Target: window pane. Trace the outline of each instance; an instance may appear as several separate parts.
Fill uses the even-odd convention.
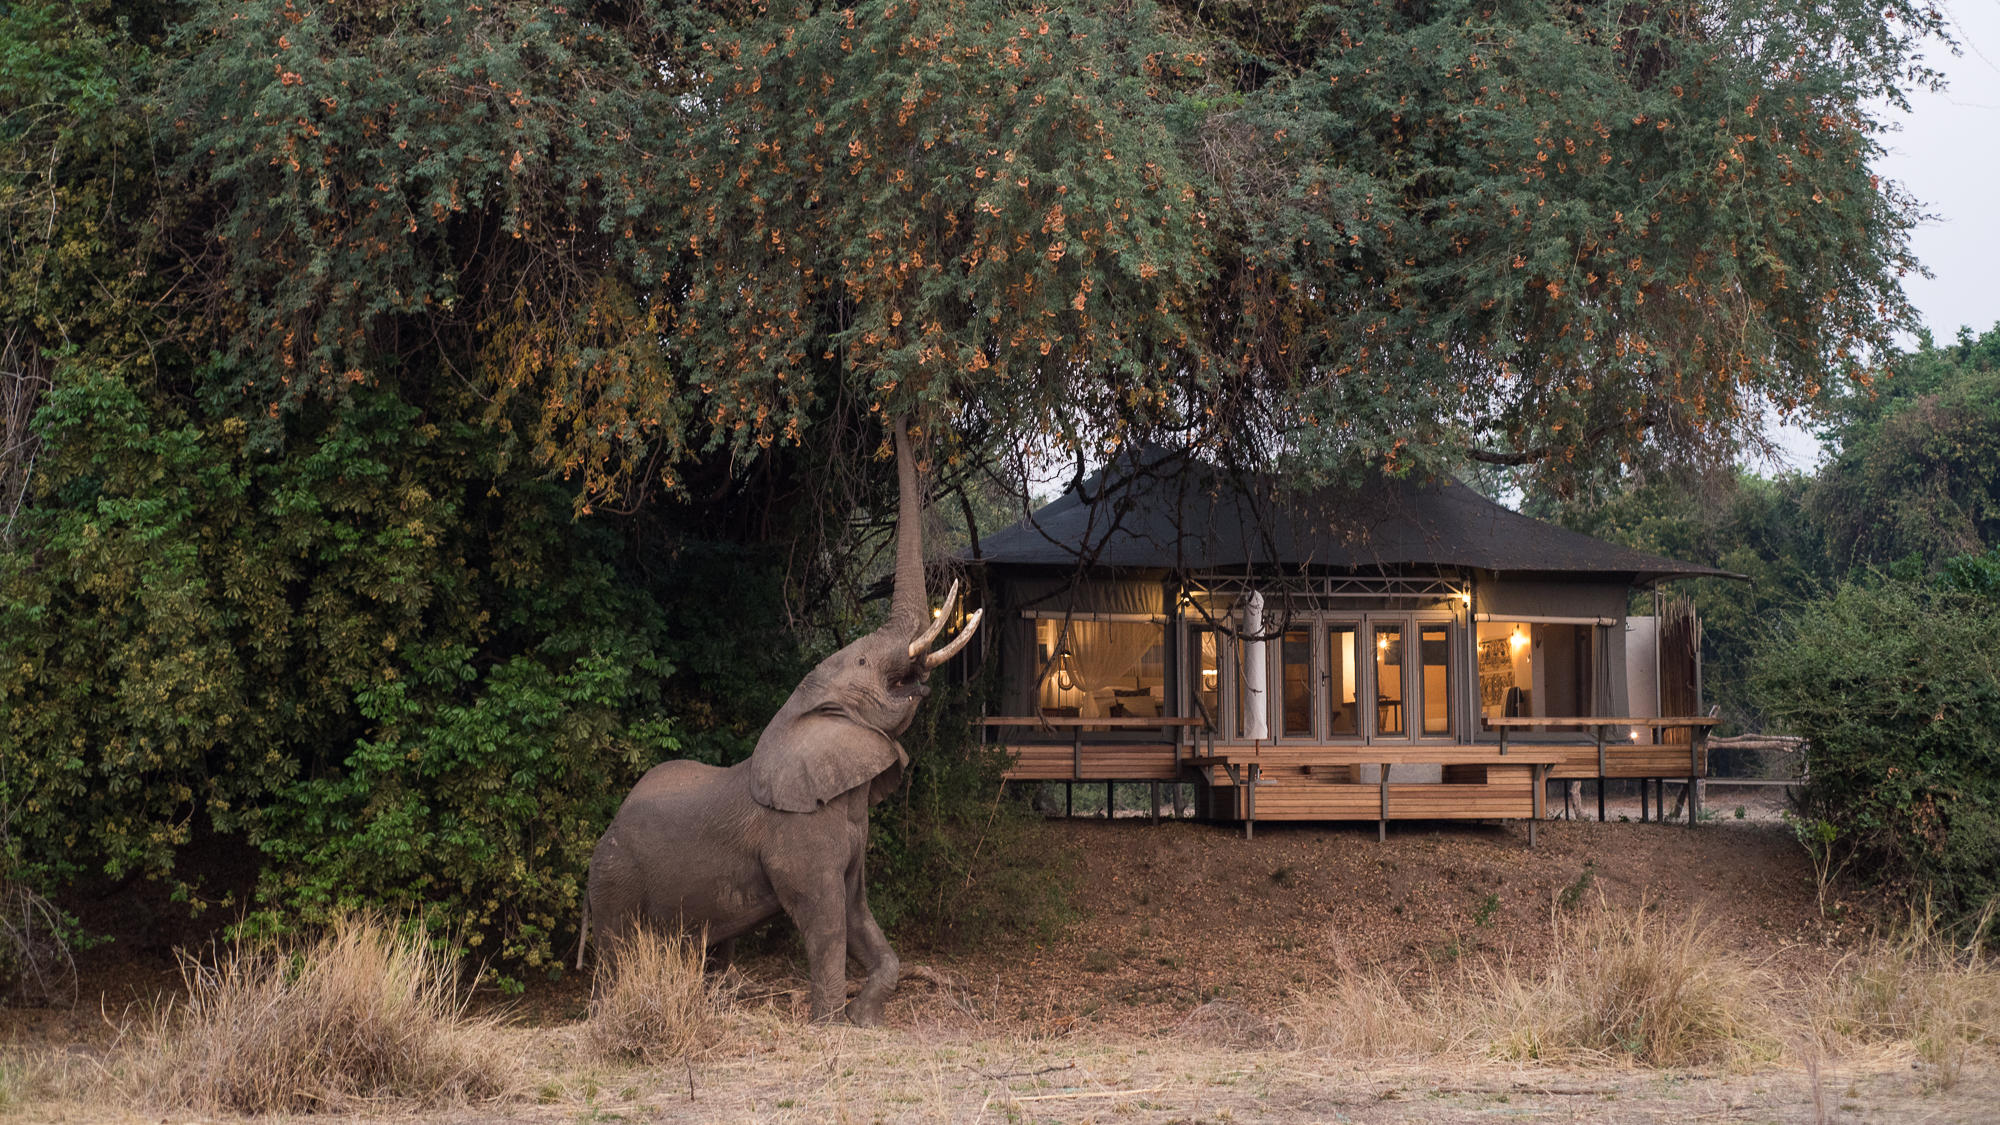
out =
[[[1376,652],[1376,684],[1377,690],[1375,731],[1379,735],[1402,735],[1408,733],[1405,704],[1403,629],[1400,625],[1378,625],[1373,630]]]
[[[1207,719],[1211,726],[1219,727],[1221,715],[1219,653],[1216,631],[1205,627],[1190,628],[1190,695],[1197,702],[1196,716]]]
[[[1422,733],[1427,736],[1448,735],[1452,733],[1450,704],[1448,627],[1443,624],[1419,625],[1422,668]]]
[[[1312,717],[1311,636],[1309,629],[1287,629],[1282,640],[1282,734],[1286,737],[1310,737],[1313,733]]]
[[[1357,629],[1353,624],[1331,624],[1328,628],[1329,645],[1327,702],[1328,708],[1328,731],[1330,735],[1354,736],[1359,734],[1357,705],[1358,667],[1356,655]]]

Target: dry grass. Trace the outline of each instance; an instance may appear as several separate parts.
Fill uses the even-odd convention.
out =
[[[1510,960],[1472,966],[1416,991],[1385,972],[1348,968],[1294,1007],[1287,1017],[1302,1046],[1335,1058],[1384,1060],[1477,1055],[1578,1065],[1607,1060],[1669,1067],[1721,1063],[1738,1064],[1777,1057],[1782,1045],[1781,1021],[1759,998],[1767,992],[1761,971],[1717,950],[1699,921],[1662,919],[1645,910],[1621,913],[1600,903],[1578,915],[1555,917],[1555,953],[1540,966],[1526,971]]]
[[[643,931],[619,943],[615,956],[607,958],[596,979],[582,1038],[590,1051],[600,1058],[657,1064],[696,1055],[713,1040],[722,1003],[721,986],[704,976],[704,943],[699,937],[684,935],[665,936]]]
[[[2000,1047],[2000,967],[1984,949],[1995,911],[1991,907],[1965,942],[1955,942],[1939,927],[1930,909],[1914,911],[1901,931],[1875,941],[1839,966],[1814,1006],[1809,1021],[1822,1048],[1835,1051],[1855,1045],[1907,1045],[1922,1060],[1937,1068],[1938,1081],[1947,1086],[1956,1081],[1972,1051]]]
[[[387,1101],[432,1106],[495,1097],[520,1085],[514,1055],[500,1046],[497,1022],[465,1015],[456,960],[375,917],[338,922],[327,934],[296,949],[223,947],[211,963],[184,958],[185,998],[157,1015],[132,1048],[129,1076],[150,1100],[201,1112],[271,1113],[336,1111]]]
[[[1600,903],[1578,915],[1556,919],[1556,951],[1539,972],[1524,975],[1496,969],[1473,974],[1470,990],[1483,998],[1471,1022],[1482,1028],[1500,1058],[1577,1062],[1600,1058],[1664,1067],[1746,1063],[1774,1059],[1782,1052],[1784,1020],[1765,1003],[1773,984],[1761,966],[1749,964],[1721,949],[1710,929],[1697,918],[1668,919],[1646,909],[1619,912]]]

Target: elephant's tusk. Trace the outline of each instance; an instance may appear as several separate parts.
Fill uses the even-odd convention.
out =
[[[913,660],[927,652],[953,613],[958,594],[959,586],[958,580],[954,580],[941,611],[936,614],[927,630],[909,644],[908,658]]]
[[[944,648],[930,654],[925,659],[925,670],[933,669],[949,660],[965,647],[976,631],[983,617],[983,608],[974,612],[958,635]]]

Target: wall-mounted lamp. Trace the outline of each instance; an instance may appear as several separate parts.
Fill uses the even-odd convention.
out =
[[[1513,632],[1510,638],[1511,647],[1516,651],[1530,644],[1530,638],[1517,627]]]

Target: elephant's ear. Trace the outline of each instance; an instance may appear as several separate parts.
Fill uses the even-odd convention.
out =
[[[810,812],[845,793],[892,771],[898,779],[908,760],[900,745],[887,735],[835,712],[812,711],[783,730],[767,730],[749,761],[751,797],[766,807],[789,812]]]

